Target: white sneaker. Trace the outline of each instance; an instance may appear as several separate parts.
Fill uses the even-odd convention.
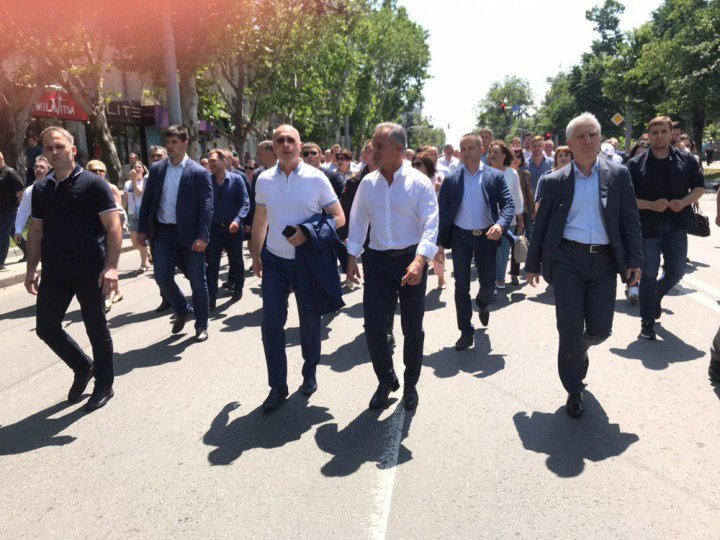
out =
[[[631,304],[635,304],[638,302],[639,296],[639,287],[637,286],[631,286],[626,290],[626,294],[627,298]]]

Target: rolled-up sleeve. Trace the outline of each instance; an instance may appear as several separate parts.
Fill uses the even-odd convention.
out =
[[[419,183],[418,190],[418,194],[417,209],[421,223],[422,229],[422,234],[421,239],[416,250],[416,255],[421,255],[429,259],[433,258],[438,251],[437,243],[439,220],[439,215],[437,199],[432,185],[429,181]]]
[[[368,191],[369,184],[365,181],[361,181],[358,187],[350,212],[349,229],[347,249],[349,254],[355,257],[359,257],[362,253],[369,226],[369,215],[367,203]]]

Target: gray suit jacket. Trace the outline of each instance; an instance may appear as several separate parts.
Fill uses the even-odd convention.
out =
[[[599,158],[599,197],[601,202],[602,216],[618,272],[625,281],[625,269],[630,268],[642,268],[643,259],[641,230],[636,198],[629,172],[625,166]],[[541,273],[548,283],[552,283],[552,256],[562,240],[565,227],[574,194],[575,179],[573,163],[547,174],[542,200],[536,217],[526,261],[526,272]]]

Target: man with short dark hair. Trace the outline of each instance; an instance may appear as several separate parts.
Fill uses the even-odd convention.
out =
[[[338,172],[325,169],[322,169],[322,161],[321,150],[318,144],[311,142],[302,144],[302,158],[305,163],[314,167],[322,171],[328,178],[336,194],[339,198],[343,191],[345,184],[345,180]]]
[[[210,311],[215,310],[217,301],[219,268],[223,249],[227,252],[229,267],[228,280],[234,284],[232,291],[232,300],[236,301],[242,298],[244,282],[244,264],[242,260],[243,231],[243,222],[249,211],[250,203],[245,182],[239,175],[226,171],[224,151],[215,149],[208,153],[208,162],[212,174],[214,197],[214,208],[209,243],[206,252],[208,290]]]
[[[14,228],[18,205],[24,188],[24,184],[20,176],[16,171],[5,164],[4,156],[0,152],[0,270],[3,270],[9,249],[10,239],[14,232]]]
[[[524,160],[527,163],[532,155],[532,144],[534,137],[531,133],[526,133],[522,138],[522,145]]]
[[[29,187],[35,181],[34,168],[36,159],[43,154],[42,149],[38,143],[37,137],[34,135],[29,135],[27,138],[27,146],[25,150],[27,172],[26,170],[26,187]]]
[[[530,172],[531,178],[531,188],[533,193],[537,195],[537,186],[541,177],[552,170],[553,166],[552,162],[545,156],[545,142],[542,136],[536,136],[532,139],[531,148],[531,155],[526,164],[526,169]]]
[[[210,238],[210,227],[213,210],[213,191],[210,173],[188,157],[189,137],[187,127],[175,124],[165,131],[165,142],[168,158],[151,165],[141,207],[138,231],[138,241],[144,242],[149,234],[154,238],[154,262],[155,278],[164,296],[173,307],[176,317],[172,327],[172,334],[180,334],[190,316],[194,311],[195,319],[196,342],[208,340],[208,293],[205,269],[205,251]],[[175,271],[178,254],[184,258],[186,274],[192,287],[192,308],[175,281]]]
[[[671,146],[673,123],[669,117],[655,117],[648,125],[650,150],[630,160],[628,165],[634,184],[642,229],[642,243],[644,263],[643,274],[639,289],[640,310],[642,318],[640,339],[656,340],[654,325],[662,313],[661,299],[683,278],[687,259],[687,232],[697,227],[692,210],[692,204],[699,200],[705,192],[704,176],[697,161],[692,155]],[[663,261],[663,275],[658,281],[661,253]]]
[[[89,382],[94,376],[96,382],[93,392],[85,407],[85,411],[93,411],[105,405],[114,396],[113,345],[106,318],[104,304],[105,296],[118,290],[117,268],[122,242],[122,227],[113,194],[105,180],[81,168],[75,161],[76,149],[72,135],[62,127],[48,127],[40,136],[45,156],[52,167],[51,174],[33,185],[32,214],[27,243],[27,268],[25,286],[29,293],[37,296],[37,334],[74,372],[74,380],[68,394],[70,403],[79,402]],[[79,302],[86,331],[92,347],[92,361],[62,327],[62,320],[74,296]],[[37,267],[42,260],[42,280],[38,276]]]
[[[122,167],[122,181],[124,182],[130,179],[130,172],[133,168],[135,164],[138,160],[138,155],[135,153],[130,153],[128,156],[128,163]]]
[[[42,154],[35,159],[34,170],[34,179],[30,186],[25,189],[22,195],[16,216],[13,237],[17,246],[22,250],[23,256],[18,262],[26,262],[26,241],[23,236],[23,232],[31,215],[32,205],[32,193],[34,182],[45,179],[51,168],[48,160]]]
[[[249,201],[249,209],[243,221],[243,237],[249,239],[251,232],[251,225],[255,210],[254,182],[251,182],[244,170],[238,167],[239,162],[234,152],[230,148],[224,149],[224,161],[227,172],[236,174],[241,177],[245,185]],[[240,275],[244,276],[245,268],[243,255],[229,259],[229,267],[230,265],[228,280],[222,284],[223,288],[233,292],[239,287],[239,291],[236,296],[242,297],[242,288],[244,282],[237,284],[232,276]],[[253,178],[257,178],[256,174]]]

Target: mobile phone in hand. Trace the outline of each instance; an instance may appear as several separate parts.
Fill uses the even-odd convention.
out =
[[[289,238],[295,234],[296,230],[296,228],[288,225],[283,229],[282,234],[287,238]]]

